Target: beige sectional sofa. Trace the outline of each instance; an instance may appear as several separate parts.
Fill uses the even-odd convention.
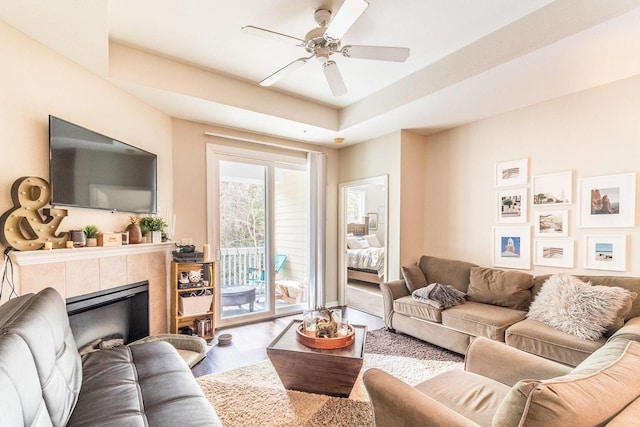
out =
[[[529,307],[550,275],[534,276],[524,272],[481,267],[471,263],[423,255],[416,266],[402,268],[405,279],[381,284],[384,308],[384,321],[388,329],[409,335],[464,355],[474,337],[485,337],[569,366],[576,366],[604,344],[615,330],[629,320],[640,316],[640,298],[629,298],[628,305],[618,314],[622,316],[617,324],[597,339],[584,339],[539,321],[527,317]],[[438,283],[451,286],[466,293],[468,302],[443,309],[417,301],[411,295],[412,291],[431,283]],[[640,295],[640,278],[632,277],[597,276],[575,276],[594,285],[620,287]]]
[[[370,397],[376,427],[431,426],[492,426],[497,427],[600,426],[617,427],[637,425],[640,418],[640,342],[640,319],[636,317],[612,335],[607,342],[574,368],[505,345],[483,337],[474,340],[466,353],[464,370],[458,369],[447,371],[414,386],[410,386],[382,370],[372,368],[363,373],[363,380]]]

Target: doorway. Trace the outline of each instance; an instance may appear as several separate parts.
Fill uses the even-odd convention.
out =
[[[300,311],[307,307],[311,290],[309,283],[309,175],[304,157],[286,156],[226,147],[213,147],[208,152],[209,223],[211,238],[216,250],[217,269],[216,310],[217,326],[229,326]]]
[[[340,185],[340,248],[344,248],[343,254],[340,258],[340,303],[367,313],[382,317],[383,313],[382,299],[379,284],[386,280],[388,263],[386,251],[388,236],[387,203],[388,175],[350,182]]]

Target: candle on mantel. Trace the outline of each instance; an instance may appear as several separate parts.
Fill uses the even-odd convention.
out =
[[[70,249],[74,248],[74,246],[73,241],[66,241],[66,248]]]
[[[43,249],[46,250],[52,250],[52,242],[50,241],[46,241],[45,243],[44,241],[44,245]]]

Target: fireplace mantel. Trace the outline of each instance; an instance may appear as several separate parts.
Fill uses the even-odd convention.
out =
[[[32,251],[14,251],[10,252],[10,256],[14,263],[19,266],[35,265],[60,262],[91,259],[115,256],[123,256],[156,252],[167,252],[175,244],[172,242],[161,243],[135,244],[106,247],[87,247],[68,249],[40,250]]]
[[[150,333],[155,334],[168,332],[168,305],[167,290],[169,265],[174,242],[150,244],[135,244],[107,247],[90,247],[67,249],[24,251],[12,251],[9,256],[16,267],[13,279],[16,291],[19,295],[37,292],[47,287],[54,287],[65,299],[143,281],[149,281],[149,305]]]

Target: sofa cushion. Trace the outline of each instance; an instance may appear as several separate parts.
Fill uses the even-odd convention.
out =
[[[509,391],[510,387],[486,377],[458,369],[454,369],[442,373],[426,381],[415,386],[415,388],[479,425],[491,425],[492,417]]]
[[[473,301],[496,305],[503,307],[523,310],[527,310],[531,301],[531,289],[533,285],[533,276],[526,273],[515,271],[504,271],[491,268],[479,267],[473,267],[470,271],[470,282],[467,297],[470,301]]]
[[[553,327],[532,319],[525,319],[507,328],[505,336],[506,345],[552,360],[572,366],[576,366],[606,342],[606,338],[603,337],[596,340],[583,340]]]
[[[533,427],[538,426],[563,425],[599,425],[604,424],[640,396],[640,378],[637,374],[637,368],[640,364],[640,342],[619,340],[608,344],[595,352],[568,375],[549,380],[522,380],[513,387],[502,403],[493,420],[494,425],[500,426],[525,425]]]
[[[414,265],[410,266],[402,266],[402,273],[408,290],[411,294],[416,290],[427,286],[427,280],[423,272],[418,265]]]
[[[118,347],[87,354],[83,358],[83,368],[85,375],[79,400],[67,426],[104,425],[165,425],[182,419],[181,426],[221,425],[215,412],[194,379],[192,373],[176,351],[169,343],[162,341],[154,341],[128,346]]]
[[[34,360],[27,344],[18,336],[14,334],[0,335],[0,426],[41,426],[52,425],[43,396]]]
[[[441,314],[443,310],[432,305],[417,301],[411,296],[404,296],[393,301],[393,308],[395,312],[410,317],[414,317],[418,319],[425,320],[432,322],[440,323],[442,319]]]
[[[470,276],[470,269],[476,265],[468,262],[441,258],[429,256],[422,256],[419,263],[420,268],[425,275],[428,283],[440,283],[446,285],[450,285],[461,291],[466,293],[468,288]]]
[[[622,320],[630,310],[632,301],[637,295],[623,288],[612,286],[599,286],[584,282],[575,277],[567,275],[554,275],[547,280],[537,295],[530,307],[528,317],[557,328],[564,332],[572,334],[581,339],[595,340],[610,330],[615,330],[622,326]]]
[[[492,305],[468,301],[465,304],[457,305],[443,311],[441,315],[443,325],[474,336],[482,336],[499,341],[504,342],[505,338],[505,332],[509,326],[524,319],[526,313],[520,310],[511,309]]]
[[[59,293],[52,288],[47,288],[35,294],[26,294],[0,306],[0,329],[3,333],[16,335],[26,343],[32,355],[51,423],[58,426],[65,425],[70,416],[80,392],[83,372],[80,359],[70,327],[65,305]]]

